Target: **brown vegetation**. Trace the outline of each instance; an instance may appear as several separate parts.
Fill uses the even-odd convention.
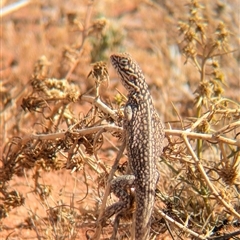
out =
[[[125,173],[127,156],[122,156],[122,127],[123,107],[126,100],[125,92],[108,61],[111,52],[129,52],[138,62],[142,68],[154,99],[154,103],[165,124],[166,137],[163,155],[158,164],[160,179],[158,183],[151,235],[153,239],[212,239],[216,236],[240,231],[240,123],[239,38],[238,1],[174,1],[124,0],[120,2],[112,0],[92,1],[70,1],[42,0],[11,11],[3,15],[1,20],[1,88],[0,115],[1,119],[0,210],[0,239],[86,239],[95,235],[95,239],[109,239],[113,230],[111,219],[100,229],[96,222],[106,206],[118,200],[108,192],[111,178]],[[131,221],[122,221],[118,230],[119,239],[131,239]],[[5,7],[13,1],[4,1]]]

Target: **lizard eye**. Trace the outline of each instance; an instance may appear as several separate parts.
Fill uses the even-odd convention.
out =
[[[121,58],[120,64],[121,62],[122,66],[124,66],[128,65],[128,60],[124,58],[122,60]]]

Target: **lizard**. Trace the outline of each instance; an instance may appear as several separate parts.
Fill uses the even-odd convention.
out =
[[[134,186],[135,190],[135,195],[136,209],[134,225],[134,235],[136,240],[149,240],[151,219],[155,198],[155,190],[159,175],[156,167],[156,163],[162,153],[164,136],[164,129],[161,121],[154,106],[150,92],[143,73],[136,61],[127,53],[112,54],[110,59],[114,68],[120,77],[122,85],[125,87],[128,93],[128,99],[124,108],[124,119],[123,126],[129,165],[132,175],[125,175],[118,178],[114,179],[111,188],[115,195],[119,198],[119,202],[114,204],[106,209],[105,218],[108,218],[114,214],[118,215],[128,211],[131,206],[130,193],[128,189]]]

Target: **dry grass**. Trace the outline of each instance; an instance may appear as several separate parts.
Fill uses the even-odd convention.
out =
[[[239,32],[237,11],[233,11],[239,2],[224,3],[217,1],[207,2],[190,1],[184,4],[180,1],[123,1],[119,5],[114,1],[61,1],[53,0],[29,5],[7,14],[2,18],[1,46],[1,128],[0,209],[1,226],[0,237],[8,239],[80,239],[93,237],[95,239],[109,239],[113,230],[110,220],[102,228],[96,224],[106,205],[118,200],[109,197],[110,182],[113,177],[124,174],[127,158],[123,151],[122,130],[123,107],[126,100],[123,88],[108,65],[108,57],[112,52],[125,51],[131,53],[143,69],[157,108],[165,122],[165,143],[164,152],[158,164],[160,178],[157,188],[151,235],[154,239],[217,239],[216,236],[232,233],[239,236],[240,222],[240,156],[239,152],[240,146],[239,41],[236,36]],[[118,239],[130,239],[131,223],[122,221],[118,230]],[[240,239],[235,236],[228,235],[225,239]]]

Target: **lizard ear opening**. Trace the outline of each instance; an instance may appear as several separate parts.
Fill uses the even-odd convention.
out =
[[[137,80],[137,76],[133,74],[132,73],[129,77],[129,82],[134,83],[135,84]]]

